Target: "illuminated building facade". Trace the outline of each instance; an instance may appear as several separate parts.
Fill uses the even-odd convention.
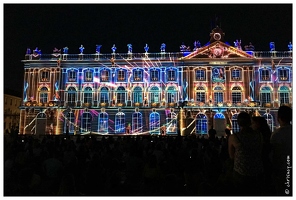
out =
[[[225,127],[229,126],[234,133],[239,130],[236,120],[238,113],[243,110],[264,116],[268,121],[272,129],[277,126],[276,109],[282,104],[292,105],[292,51],[277,51],[273,48],[269,51],[255,51],[251,44],[241,48],[240,41],[236,41],[234,47],[224,42],[224,32],[217,26],[210,34],[210,41],[202,47],[198,41],[194,43],[194,49],[190,50],[183,43],[180,47],[180,52],[172,53],[165,51],[165,44],[161,44],[160,53],[148,53],[149,45],[144,46],[144,53],[133,53],[131,44],[127,45],[128,49],[127,53],[117,53],[115,44],[110,54],[100,54],[100,45],[96,45],[96,54],[83,54],[84,47],[81,45],[79,54],[69,54],[67,46],[62,50],[54,49],[52,54],[43,54],[36,48],[32,53],[28,48],[24,61],[24,84],[23,103],[21,107],[20,134],[98,134],[162,134],[171,135],[206,134],[211,126],[215,127],[219,135],[223,135]]]
[[[13,91],[5,90],[4,97],[4,132],[7,133],[11,133],[14,129],[18,130],[20,118],[20,111],[19,107],[22,103],[22,99],[20,96],[20,95]]]

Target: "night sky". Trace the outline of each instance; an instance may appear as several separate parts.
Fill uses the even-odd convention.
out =
[[[111,48],[114,43],[117,48],[116,53],[127,53],[127,44],[133,44],[133,52],[143,52],[146,42],[150,48],[148,52],[160,52],[161,43],[166,43],[166,52],[177,52],[183,41],[185,45],[192,47],[195,40],[199,40],[203,46],[209,41],[212,28],[214,28],[216,20],[225,33],[225,39],[231,46],[236,39],[242,39],[242,47],[251,41],[257,51],[269,51],[269,42],[274,41],[278,51],[288,51],[287,45],[292,39],[292,4],[171,4],[45,4],[5,4],[3,9],[4,15],[4,87],[15,90],[22,94],[24,68],[21,61],[24,57],[27,48],[35,49],[37,47],[42,50],[42,54],[51,54],[54,47],[61,49],[66,46],[69,48],[69,54],[78,54],[80,45],[85,47],[84,54],[94,54],[96,44],[102,44],[101,53],[111,53]]]

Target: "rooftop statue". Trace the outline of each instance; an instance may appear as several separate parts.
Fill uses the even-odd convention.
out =
[[[149,47],[147,43],[145,47],[144,46],[145,53],[148,53]]]
[[[241,39],[240,41],[236,40],[235,42],[234,40],[234,45],[237,49],[241,50],[242,49],[241,46]]]
[[[53,50],[53,53],[60,53],[61,52],[61,48],[60,50],[55,47]]]
[[[254,51],[255,49],[255,48],[250,41],[249,45],[245,45],[244,47],[246,51]]]
[[[274,42],[270,42],[270,51],[275,51],[275,43]]]
[[[100,53],[100,49],[102,45],[96,45],[96,53],[99,54]]]
[[[165,52],[166,44],[164,43],[162,43],[160,48],[161,52]]]
[[[198,49],[199,48],[201,48],[201,43],[198,41],[196,41],[192,44],[194,44],[194,50],[193,48],[194,51]]]
[[[32,49],[28,48],[27,47],[26,54],[31,54],[31,50]]]
[[[113,48],[111,48],[113,53],[115,53],[116,49],[117,49],[114,43],[112,47]]]
[[[128,49],[128,53],[132,53],[132,44],[127,44]]]
[[[180,47],[180,50],[181,52],[186,51],[187,48],[185,44],[184,43],[183,41]]]
[[[68,47],[64,47],[63,49],[63,53],[66,54],[68,54],[68,50],[69,48]]]
[[[83,54],[83,52],[85,48],[84,48],[82,44],[79,48],[80,52],[80,54]]]
[[[37,49],[39,48],[37,46],[34,51],[34,55],[35,54],[41,55],[41,50]]]
[[[289,51],[292,51],[292,47],[293,47],[291,42],[290,41],[288,45]]]

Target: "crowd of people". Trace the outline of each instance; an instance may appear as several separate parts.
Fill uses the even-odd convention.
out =
[[[292,156],[292,111],[291,107],[281,106],[278,112],[278,120],[281,127],[272,134],[264,118],[251,116],[247,113],[241,112],[237,118],[240,128],[240,132],[232,135],[227,128],[224,138],[189,135],[185,137],[178,136],[174,137],[164,136],[103,136],[99,137],[93,136],[54,136],[50,135],[39,138],[32,136],[4,136],[4,196],[11,196],[239,196],[243,195],[262,196],[288,195],[285,189],[293,189],[286,185],[287,166],[287,159]]]

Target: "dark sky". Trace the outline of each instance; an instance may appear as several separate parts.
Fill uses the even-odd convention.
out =
[[[60,49],[68,45],[70,54],[78,54],[81,43],[85,47],[84,54],[94,54],[96,44],[102,44],[101,53],[111,53],[111,46],[116,43],[117,53],[127,53],[127,43],[133,44],[133,52],[144,52],[143,48],[147,42],[150,48],[148,52],[159,52],[161,43],[166,43],[166,52],[177,52],[182,42],[191,47],[196,39],[203,45],[209,41],[209,35],[215,24],[214,19],[218,16],[218,23],[225,33],[225,39],[231,46],[236,39],[242,39],[242,47],[251,41],[257,51],[269,51],[269,41],[275,42],[277,51],[286,51],[288,43],[292,40],[292,4],[136,4],[20,4],[4,4],[4,83],[4,87],[16,90],[21,94],[23,85],[23,75],[24,69],[21,61],[24,57],[27,48],[35,49],[37,47],[42,50],[42,54],[50,54],[55,47]]]

